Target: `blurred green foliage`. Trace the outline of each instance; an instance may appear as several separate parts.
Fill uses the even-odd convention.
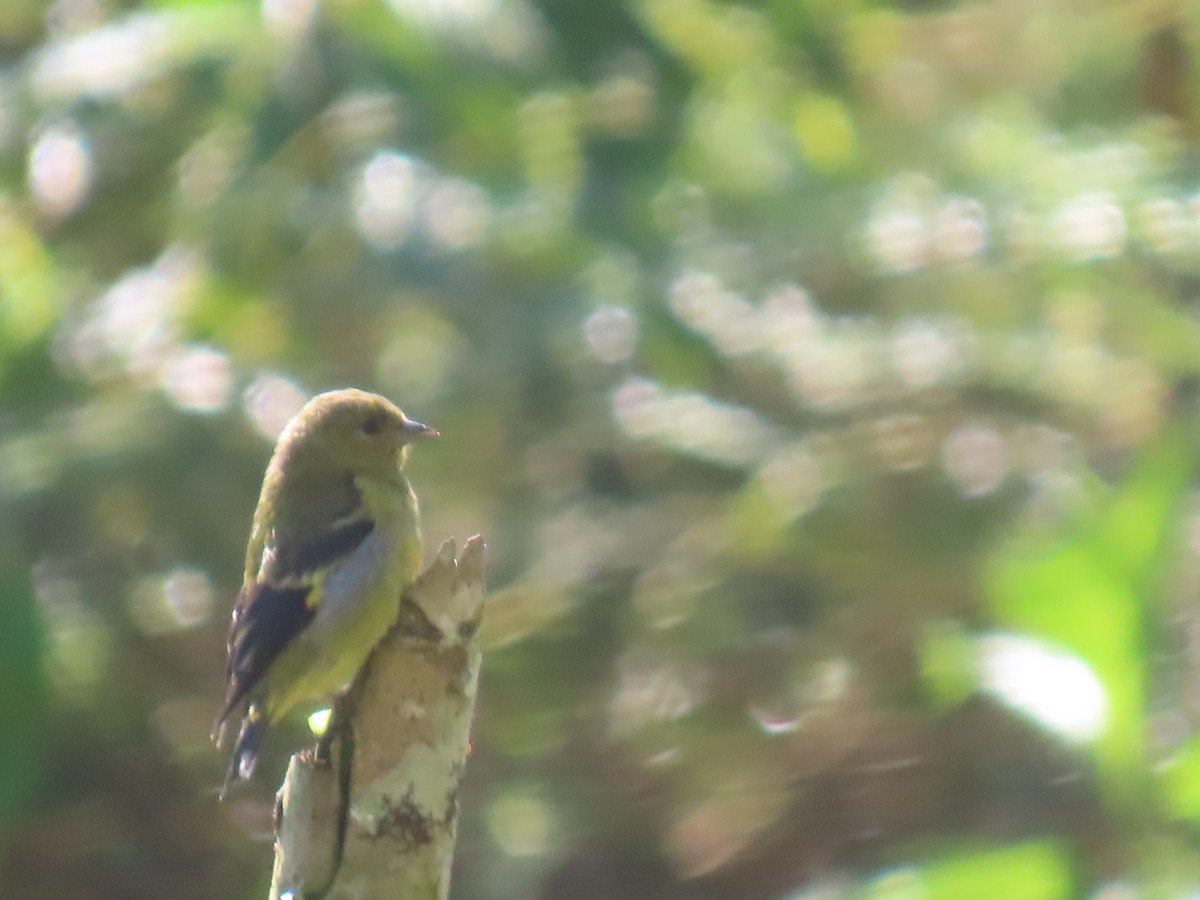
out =
[[[266,894],[272,793],[289,752],[308,740],[301,720],[273,736],[256,779],[223,807],[214,798],[223,763],[207,736],[222,687],[223,634],[262,468],[279,427],[311,391],[352,384],[386,393],[445,437],[412,460],[431,544],[481,531],[491,546],[487,651],[456,859],[454,896],[494,900],[1184,897],[1198,891],[1200,505],[1193,487],[1200,352],[1200,170],[1197,166],[1199,12],[1183,0],[1079,3],[645,0],[4,0],[0,15],[0,890],[2,898],[254,898]]]

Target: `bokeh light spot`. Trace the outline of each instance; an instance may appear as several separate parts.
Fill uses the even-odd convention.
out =
[[[887,871],[876,877],[868,886],[865,896],[873,900],[927,900],[929,893],[927,886],[919,871],[906,868]]]
[[[92,380],[100,381],[122,372],[143,377],[152,382],[160,379],[162,367],[175,355],[182,316],[201,279],[204,264],[198,254],[185,246],[170,246],[151,266],[129,270],[118,279],[102,294],[88,304],[80,321],[69,324],[62,336],[62,360]]]
[[[834,97],[820,95],[807,91],[802,93],[794,114],[796,136],[805,159],[814,170],[828,174],[844,171],[857,161],[858,149],[856,130],[849,111],[841,101]]]
[[[1140,233],[1152,251],[1162,254],[1172,254],[1193,246],[1197,233],[1196,224],[1183,203],[1173,198],[1159,198],[1144,201],[1137,210],[1137,221]]]
[[[527,792],[508,791],[503,793],[489,804],[486,815],[489,831],[497,845],[509,856],[526,857],[539,855],[548,849],[553,822],[551,811],[543,801]]]
[[[235,164],[245,148],[248,137],[243,127],[223,127],[216,129],[202,137],[181,157],[178,166],[178,184],[180,196],[185,203],[196,208],[207,206],[216,200],[228,184],[233,174]]]
[[[1089,742],[1103,734],[1108,718],[1108,697],[1103,685],[1092,669],[1081,659],[1041,641],[1014,635],[992,634],[981,638],[979,643],[981,678],[984,687],[999,699],[1066,739],[1077,742]]]
[[[993,426],[979,422],[971,422],[958,427],[947,437],[942,450],[943,462],[950,477],[966,496],[975,497],[987,495],[999,488],[1008,474],[1009,467],[1008,454],[1003,436]]]
[[[410,157],[391,151],[379,151],[362,170],[355,192],[355,218],[360,233],[369,244],[381,250],[391,250],[397,248],[407,240],[414,226],[418,202],[423,188],[416,161]]]
[[[307,718],[307,724],[312,734],[317,737],[323,736],[328,729],[332,718],[333,712],[332,708],[325,708],[314,711]]]
[[[243,396],[243,407],[257,430],[271,441],[275,441],[286,425],[308,399],[308,395],[291,380],[277,375],[265,374],[258,377],[246,390]]]
[[[617,363],[627,361],[633,354],[637,340],[637,322],[628,309],[617,306],[604,306],[595,310],[584,323],[584,336],[589,349],[596,358],[607,363]]]
[[[826,478],[820,462],[808,443],[800,442],[784,449],[770,459],[759,469],[758,476],[767,498],[779,511],[786,522],[798,518],[816,506],[826,485]]]
[[[29,187],[40,210],[53,218],[61,218],[69,215],[81,207],[91,188],[93,177],[93,163],[90,145],[85,135],[75,124],[69,122],[53,126],[43,131],[35,141],[29,155],[28,174]]]
[[[63,695],[79,701],[91,695],[101,682],[112,656],[113,636],[109,627],[84,601],[82,589],[78,581],[57,571],[58,566],[43,562],[34,568],[34,593],[50,636],[50,646],[47,664],[52,684]]]
[[[694,710],[706,694],[708,683],[707,675],[699,668],[654,661],[634,649],[625,654],[618,664],[618,683],[609,704],[610,729],[614,734],[627,736],[655,723],[677,720]]]
[[[763,345],[763,338],[756,309],[736,294],[724,288],[716,277],[707,272],[686,272],[673,282],[670,289],[670,307],[679,319],[707,337],[717,349],[727,356],[738,356],[757,350]]]
[[[619,423],[633,437],[650,439],[683,453],[734,466],[746,465],[768,453],[777,440],[776,432],[751,410],[718,402],[704,395],[688,392],[668,393],[655,383],[642,379],[629,379],[613,393],[613,411]]]
[[[929,239],[927,224],[919,215],[908,211],[896,210],[883,212],[872,217],[867,224],[867,245],[871,255],[882,269],[898,274],[917,270],[926,263]]]
[[[943,262],[954,265],[965,265],[979,262],[986,248],[988,231],[986,211],[980,202],[972,198],[955,197],[947,200],[936,211],[932,228],[931,242],[934,255]]]
[[[477,25],[487,20],[497,9],[500,0],[387,0],[387,4],[396,14],[410,21],[428,26],[447,28]]]
[[[229,401],[233,386],[233,373],[231,363],[225,354],[215,348],[203,346],[190,346],[182,349],[165,363],[160,373],[160,383],[168,398],[179,408],[195,412],[214,412],[225,408]]]
[[[429,189],[422,205],[426,230],[435,244],[449,250],[463,250],[481,243],[487,236],[492,216],[491,206],[486,192],[476,184],[461,178],[442,178],[433,183]]]
[[[262,16],[264,22],[273,33],[283,38],[293,40],[301,36],[308,30],[318,6],[318,0],[262,0]]]
[[[936,437],[929,421],[923,416],[911,413],[899,413],[878,419],[873,423],[872,430],[875,451],[885,467],[894,471],[909,471],[919,468],[928,462],[936,445]]]
[[[388,337],[377,358],[376,369],[381,385],[390,396],[401,398],[406,406],[422,405],[441,395],[453,382],[453,374],[466,354],[466,342],[454,323],[434,307],[408,301],[387,326]]]
[[[1063,250],[1075,260],[1082,261],[1113,256],[1123,249],[1127,232],[1125,214],[1109,195],[1102,193],[1089,193],[1070,199],[1060,207],[1054,218],[1055,231]]]
[[[906,386],[915,389],[928,388],[952,379],[963,369],[965,363],[959,342],[947,324],[930,320],[917,319],[905,321],[898,325],[891,342],[891,348],[895,367]]]
[[[211,617],[214,603],[214,590],[206,573],[194,569],[178,568],[162,576],[152,576],[141,580],[129,594],[128,604],[131,617],[143,632],[153,635],[164,634],[201,625]]]

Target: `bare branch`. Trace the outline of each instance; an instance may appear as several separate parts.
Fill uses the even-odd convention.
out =
[[[406,900],[446,900],[458,816],[458,789],[465,764],[481,656],[478,637],[483,608],[483,540],[471,537],[457,560],[453,541],[444,543],[433,563],[406,592],[399,621],[371,655],[344,701],[338,706],[328,760],[306,753],[293,756],[280,796],[275,865],[270,900],[288,900],[288,891],[297,900],[369,900],[402,897]]]

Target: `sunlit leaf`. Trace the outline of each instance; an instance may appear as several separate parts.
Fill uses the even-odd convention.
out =
[[[889,871],[873,880],[863,895],[871,900],[956,900],[1064,900],[1073,896],[1071,864],[1063,848],[1051,842],[1017,844],[1011,847],[966,852]]]
[[[1080,521],[1058,536],[1041,533],[1013,541],[993,561],[985,581],[993,611],[1005,626],[1054,642],[1079,654],[1100,678],[1108,698],[1108,726],[1096,749],[1108,790],[1128,802],[1133,798],[1129,792],[1145,772],[1143,724],[1146,684],[1146,639],[1149,574],[1160,557],[1186,483],[1188,458],[1181,441],[1173,436],[1151,450],[1121,485],[1096,498]]]

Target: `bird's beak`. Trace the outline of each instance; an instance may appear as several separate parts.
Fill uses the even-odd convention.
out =
[[[415,420],[407,419],[401,429],[401,431],[406,442],[421,438],[425,438],[440,437],[440,432]]]

